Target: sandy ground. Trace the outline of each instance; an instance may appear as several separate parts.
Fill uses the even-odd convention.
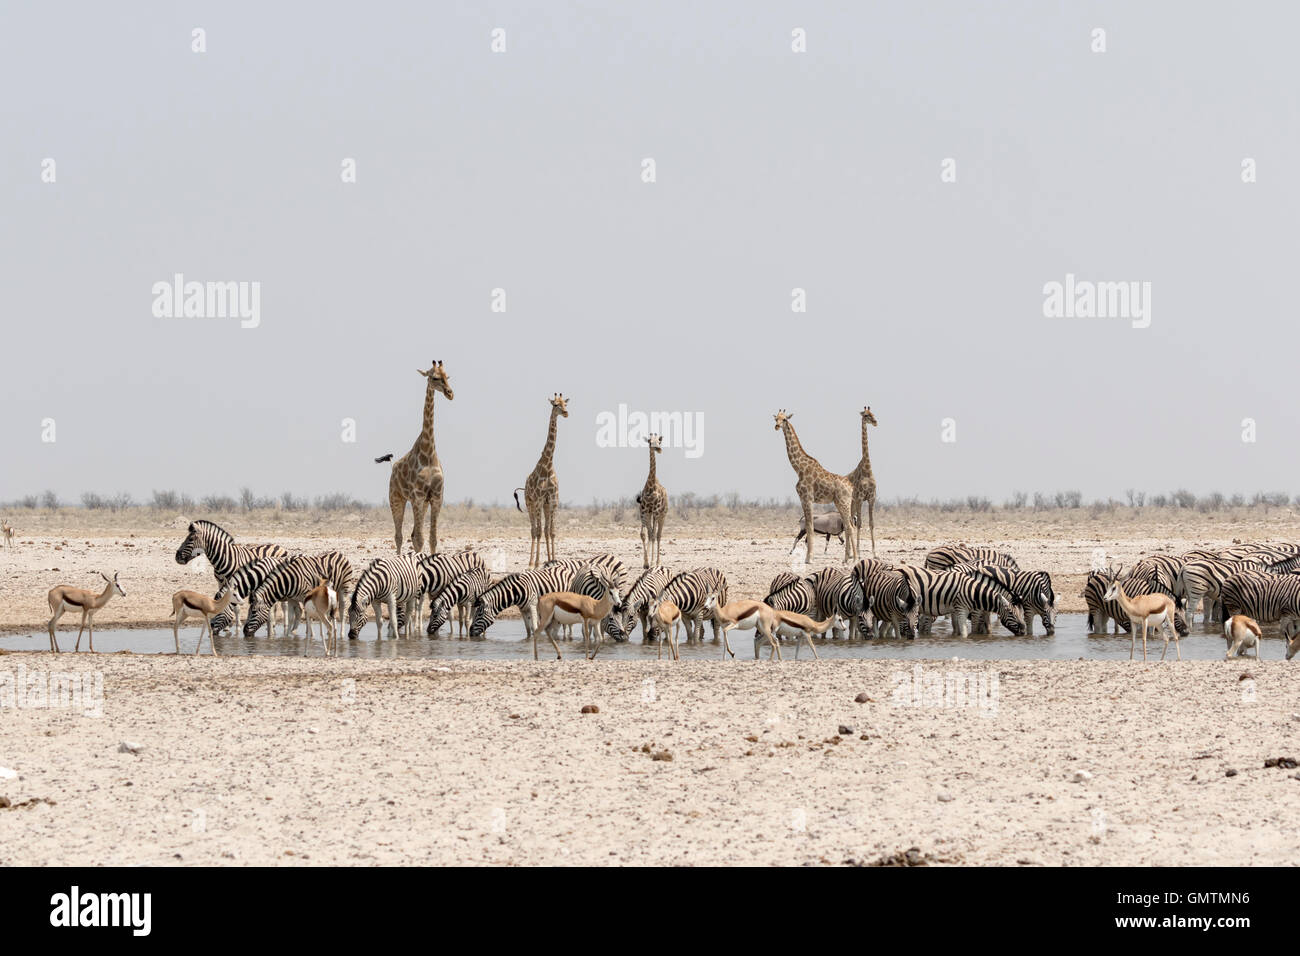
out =
[[[932,863],[1025,865],[1290,864],[1298,860],[1297,770],[1263,767],[1268,757],[1300,757],[1300,669],[1281,662],[925,662],[925,674],[989,681],[977,707],[911,693],[912,665],[891,661],[751,662],[450,662],[45,654],[0,654],[0,688],[38,684],[49,668],[102,677],[102,717],[91,716],[93,691],[78,709],[13,709],[0,722],[0,778],[0,865],[497,864],[842,864],[911,856]]]
[[[1300,540],[1300,517],[1293,510],[1256,508],[1207,513],[1171,509],[1119,510],[1096,513],[1083,509],[1038,512],[946,513],[936,509],[894,510],[877,515],[877,553],[880,558],[919,564],[928,550],[940,544],[966,543],[996,546],[1015,555],[1022,567],[1050,571],[1061,611],[1083,611],[1082,584],[1096,555],[1125,564],[1146,553],[1180,553],[1193,547],[1224,546],[1235,541]],[[127,597],[116,597],[96,615],[97,626],[159,626],[167,622],[173,591],[180,588],[211,590],[212,576],[207,566],[177,566],[173,558],[192,517],[140,508],[114,514],[67,509],[57,512],[8,512],[18,532],[13,548],[0,550],[0,633],[43,631],[49,614],[45,594],[57,584],[102,588],[97,571],[118,571]],[[670,514],[663,545],[663,563],[678,570],[713,564],[728,574],[732,597],[762,597],[775,573],[805,567],[791,564],[789,553],[798,519],[794,511],[717,509]],[[292,550],[341,549],[360,567],[376,556],[393,554],[391,517],[382,510],[346,514],[269,511],[211,516],[243,542],[277,542]],[[527,566],[528,536],[526,517],[511,509],[445,507],[440,522],[440,549],[473,546],[499,553],[510,571]],[[642,563],[635,512],[626,512],[618,522],[612,512],[575,508],[561,511],[558,534],[561,557],[612,551],[635,571]],[[840,563],[834,539],[827,553],[820,538],[814,544],[814,567]],[[70,613],[62,621],[63,628],[76,623]]]

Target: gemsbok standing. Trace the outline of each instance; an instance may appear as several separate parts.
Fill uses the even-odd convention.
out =
[[[227,610],[235,597],[235,589],[227,586],[219,600],[191,590],[177,590],[172,597],[173,632],[176,653],[179,653],[179,630],[187,617],[196,616],[203,619],[194,655],[200,654],[203,634],[206,628],[212,653],[216,657],[212,621],[213,617]]]
[[[1140,621],[1142,631],[1143,661],[1147,661],[1147,630],[1153,626],[1158,630],[1163,626],[1166,630],[1161,660],[1165,660],[1170,634],[1174,638],[1178,659],[1181,660],[1180,642],[1174,623],[1176,611],[1175,599],[1167,594],[1157,593],[1144,594],[1131,598],[1123,590],[1129,576],[1121,576],[1122,565],[1104,594],[1104,601],[1116,601],[1129,617],[1131,642],[1130,661],[1134,656],[1137,627]]]
[[[55,636],[57,622],[66,610],[81,609],[81,621],[74,653],[78,650],[82,632],[89,626],[89,648],[93,653],[93,618],[95,611],[105,606],[114,594],[126,596],[118,581],[118,572],[116,571],[111,579],[100,571],[100,576],[106,581],[106,587],[99,594],[85,589],[62,585],[49,590],[48,601],[52,616],[47,624],[52,651],[59,652]]]

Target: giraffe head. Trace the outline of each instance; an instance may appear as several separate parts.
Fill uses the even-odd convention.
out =
[[[656,453],[662,453],[662,436],[655,434],[650,434],[647,439],[650,448]]]
[[[775,425],[775,430],[781,430],[786,422],[792,418],[792,413],[787,413],[785,409],[781,409],[774,415]]]
[[[878,422],[868,405],[862,409],[861,417],[864,424],[869,424],[874,426],[878,426]]]
[[[443,393],[448,400],[454,400],[454,395],[441,361],[434,361],[429,370],[416,370],[427,379],[427,388]]]
[[[567,418],[569,415],[567,408],[567,401],[562,393],[556,393],[550,401],[553,411],[558,413],[563,417]]]

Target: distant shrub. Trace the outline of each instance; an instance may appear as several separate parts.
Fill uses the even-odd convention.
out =
[[[229,496],[219,495],[210,495],[202,498],[201,503],[202,510],[209,512],[222,513],[234,512],[238,507],[237,501]]]

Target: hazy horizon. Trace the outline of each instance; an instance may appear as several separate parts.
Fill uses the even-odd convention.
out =
[[[947,499],[1080,489],[1085,501],[1186,488],[1198,494],[1286,490],[1300,413],[1285,387],[1299,334],[1284,309],[1300,186],[1288,172],[1300,157],[1292,47],[1300,9],[1274,2],[1235,11],[1199,3],[1053,5],[883,2],[864,9],[757,1],[740,8],[679,3],[496,5],[387,3],[355,9],[250,4],[11,7],[2,15],[0,74],[12,89],[0,253],[6,288],[2,502],[52,489],[68,504],[87,491],[202,495],[346,493],[368,503],[386,501],[389,467],[372,459],[409,450],[420,428],[424,367],[441,358],[456,394],[435,408],[446,500],[509,503],[542,450],[552,392],[570,398],[554,458],[565,503],[633,497],[646,479],[645,447],[603,447],[600,416],[665,411],[697,425],[694,447],[665,447],[657,474],[670,493],[789,499],[795,479],[772,413],[789,408],[804,447],[835,473],[859,461],[859,409],[872,406],[871,454],[881,499]],[[178,276],[204,283],[258,283],[258,319],[186,317],[155,290]],[[1128,315],[1083,317],[1082,283],[1134,283]],[[1053,282],[1070,290],[1065,314],[1046,305]],[[794,289],[806,290],[806,312],[792,312]]]

